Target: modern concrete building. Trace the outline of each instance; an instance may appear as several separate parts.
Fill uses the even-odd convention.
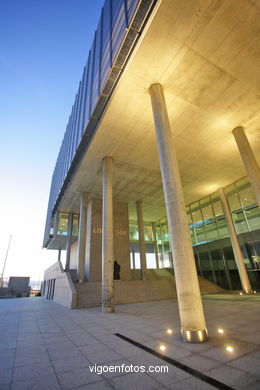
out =
[[[72,109],[53,174],[45,230],[44,247],[58,251],[58,262],[46,270],[43,292],[46,297],[72,308],[102,304],[103,312],[114,312],[114,304],[178,297],[182,334],[185,341],[203,341],[208,337],[201,301],[201,291],[238,290],[248,293],[259,290],[260,268],[260,172],[259,81],[259,44],[260,10],[257,2],[246,0],[215,1],[139,0],[106,0]],[[113,280],[114,260],[120,264],[120,280]],[[62,265],[59,255],[66,249],[66,264]]]

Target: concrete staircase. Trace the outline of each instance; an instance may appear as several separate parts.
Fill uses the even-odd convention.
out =
[[[164,277],[146,280],[114,281],[114,304],[120,304],[161,300],[175,298],[177,295],[174,277],[171,272],[166,271]],[[101,282],[85,282],[81,284],[74,283],[77,291],[77,301],[76,308],[83,308],[97,306],[101,305]],[[201,292],[201,294],[216,293],[224,292],[224,290],[218,286],[200,277],[199,276],[199,281]]]
[[[198,277],[200,289],[202,295],[207,294],[223,293],[224,289],[217,285],[199,276]]]
[[[74,284],[77,291],[77,299],[76,308],[83,308],[97,306],[101,305],[101,297],[102,295],[101,282],[85,282],[81,284],[76,283]]]

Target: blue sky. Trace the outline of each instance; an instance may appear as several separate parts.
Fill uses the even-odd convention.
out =
[[[10,233],[13,236],[5,272],[5,276],[30,276],[33,280],[43,276],[43,270],[55,261],[57,257],[56,251],[41,250],[45,220],[51,177],[59,149],[77,89],[100,16],[104,0],[0,0],[0,156],[0,178],[1,182],[0,195],[1,212],[0,235],[0,275],[1,273]]]

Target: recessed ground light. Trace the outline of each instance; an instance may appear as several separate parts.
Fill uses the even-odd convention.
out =
[[[242,291],[241,293],[240,291],[240,295],[243,295]]]
[[[223,334],[224,332],[225,331],[221,328],[219,328],[218,331],[218,333]]]
[[[172,329],[168,328],[166,332],[169,334],[172,334]]]
[[[231,346],[227,346],[226,349],[228,352],[233,352],[234,350],[235,349]]]
[[[162,344],[159,346],[159,348],[161,351],[165,351],[166,350],[166,346]]]

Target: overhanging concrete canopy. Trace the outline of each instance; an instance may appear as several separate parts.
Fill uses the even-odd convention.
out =
[[[260,48],[259,44],[260,10],[258,3],[244,0],[216,1],[212,0],[194,1],[163,0],[159,4],[145,31],[120,80],[108,105],[98,128],[79,167],[71,181],[61,201],[59,209],[78,211],[80,192],[87,191],[94,196],[101,197],[102,183],[102,158],[110,155],[114,160],[114,199],[130,202],[130,218],[135,218],[134,202],[142,198],[144,206],[144,220],[153,221],[165,215],[164,202],[153,120],[148,88],[152,83],[159,82],[164,87],[171,125],[176,145],[185,197],[187,204],[203,197],[221,187],[225,186],[246,174],[231,130],[238,125],[244,126],[257,159],[260,164],[259,92],[260,80]]]

